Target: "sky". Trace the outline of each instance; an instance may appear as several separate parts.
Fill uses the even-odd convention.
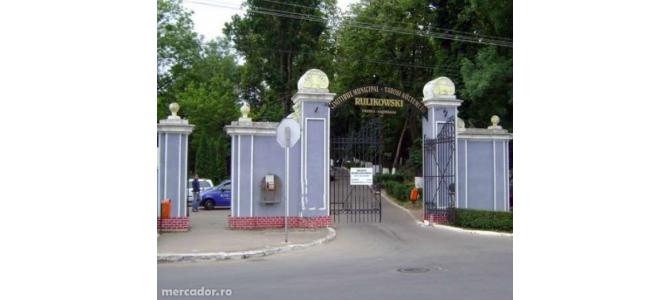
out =
[[[223,34],[221,30],[226,22],[230,21],[235,14],[243,14],[241,7],[245,0],[183,0],[184,7],[193,11],[192,19],[194,23],[194,28],[197,33],[203,35],[206,41]],[[358,2],[358,0],[337,0],[338,7],[343,11],[346,11],[349,4]],[[211,5],[201,4],[204,2],[213,3],[224,6],[231,7],[227,8]]]

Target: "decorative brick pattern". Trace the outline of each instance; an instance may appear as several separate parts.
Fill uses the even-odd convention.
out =
[[[437,214],[425,214],[423,219],[434,223],[447,224],[449,223],[447,215]]]
[[[179,232],[188,231],[190,226],[188,217],[177,217],[173,218],[165,218],[163,219],[157,218],[157,228],[162,232]]]
[[[230,217],[229,219],[229,227],[232,229],[251,229],[274,228],[283,228],[285,216],[268,216],[246,217]],[[318,228],[331,226],[331,216],[304,217],[290,216],[288,218],[288,227],[293,228]]]

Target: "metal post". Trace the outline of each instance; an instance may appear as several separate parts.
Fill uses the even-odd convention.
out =
[[[286,126],[285,131],[286,137],[285,158],[285,176],[286,180],[285,207],[285,243],[288,243],[288,225],[289,203],[289,149],[288,145],[290,145],[290,128]]]

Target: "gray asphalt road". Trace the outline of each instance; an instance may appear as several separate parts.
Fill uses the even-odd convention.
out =
[[[162,289],[219,289],[226,288],[233,289],[231,299],[441,299],[512,299],[512,238],[506,237],[482,236],[451,232],[433,228],[420,228],[405,211],[383,201],[383,223],[355,224],[337,224],[337,238],[330,243],[303,250],[256,259],[206,263],[159,264],[158,269],[158,294],[161,299]],[[400,268],[428,272],[418,273],[399,273]],[[165,297],[172,300],[180,297]]]

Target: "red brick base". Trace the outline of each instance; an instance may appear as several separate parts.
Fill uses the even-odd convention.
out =
[[[179,232],[188,231],[190,226],[188,217],[176,217],[174,218],[169,218],[163,219],[157,218],[157,225],[158,229],[162,232]]]
[[[230,229],[251,229],[274,228],[284,228],[284,216],[269,216],[247,217],[234,217],[230,216],[228,221]],[[330,216],[302,217],[290,216],[288,219],[288,227],[293,228],[318,228],[331,226],[331,220]]]
[[[429,214],[425,214],[424,216],[424,220],[431,221],[429,222],[444,224],[448,224],[448,219],[446,215]]]

